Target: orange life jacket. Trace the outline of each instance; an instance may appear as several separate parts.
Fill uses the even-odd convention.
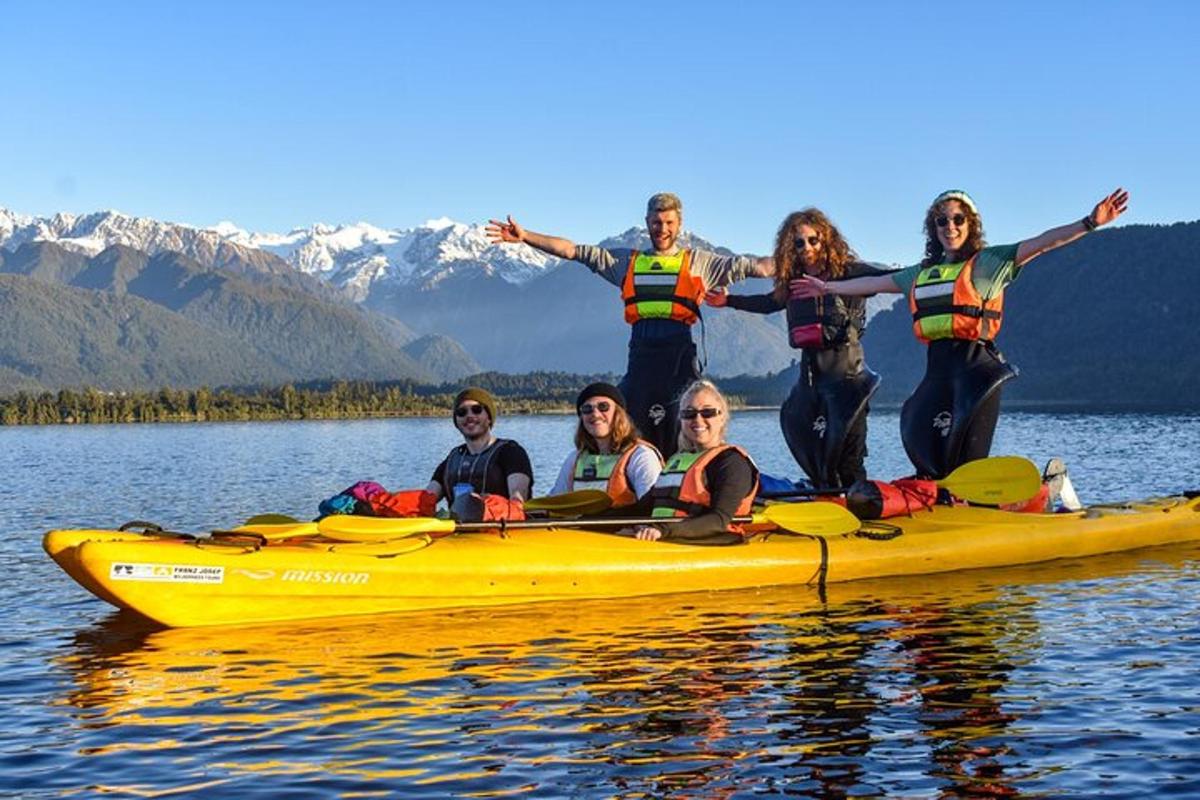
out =
[[[612,499],[614,507],[629,506],[639,499],[627,479],[625,470],[637,446],[644,445],[650,448],[658,457],[661,465],[663,457],[653,445],[639,439],[636,444],[617,454],[603,454],[578,452],[567,486],[568,490],[597,489],[605,491]]]
[[[733,449],[742,454],[753,466],[753,462],[743,448],[726,444],[699,453],[691,452],[677,452],[667,461],[651,493],[654,501],[651,517],[686,517],[701,514],[711,509],[712,499],[704,478],[704,469],[715,457],[727,450]],[[758,471],[756,467],[754,485],[749,493],[739,504],[734,515],[744,516],[750,513],[758,488]],[[741,525],[730,525],[728,531],[742,534]]]
[[[703,281],[690,273],[692,254],[690,250],[683,250],[673,255],[645,254],[635,250],[631,254],[622,287],[622,295],[625,305],[625,319],[629,324],[648,319],[669,319],[693,325],[699,317],[699,307],[706,290]]]
[[[1003,313],[1003,290],[986,302],[974,287],[972,280],[973,268],[977,258],[977,254],[964,262],[934,265],[920,270],[909,293],[909,304],[913,319],[913,330],[916,337],[926,344],[936,339],[993,340],[1001,328]]]

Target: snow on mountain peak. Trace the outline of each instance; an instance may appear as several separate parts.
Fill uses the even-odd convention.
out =
[[[61,212],[49,217],[17,217],[17,224],[7,230],[0,222],[0,247],[12,251],[29,242],[52,242],[66,249],[92,256],[114,245],[121,245],[153,255],[165,252],[182,253],[211,268],[226,264],[228,243],[239,244],[248,235],[231,223],[224,222],[210,230],[185,224],[161,221],[146,217],[133,217],[112,209],[80,215]],[[278,270],[282,265],[266,268],[269,272]]]
[[[500,247],[487,240],[483,225],[462,223],[440,216],[411,229],[384,229],[365,222],[336,226],[320,223],[293,230],[287,234],[249,234],[241,243],[274,253],[299,270],[323,278],[361,301],[378,282],[429,287],[462,268],[475,268],[513,283],[522,283],[542,273],[557,260],[529,248]]]
[[[32,218],[28,216],[15,213],[6,208],[0,207],[0,247],[3,247],[5,243],[13,234],[18,227],[23,227],[28,225],[32,222]]]
[[[81,215],[59,213],[49,217],[21,216],[0,207],[0,247],[13,250],[28,241],[51,241],[91,256],[116,243],[154,254],[166,250],[186,253],[208,264],[222,242],[276,254],[295,269],[321,278],[362,301],[377,283],[431,287],[450,275],[472,269],[519,285],[560,263],[555,258],[525,246],[497,245],[488,241],[482,224],[467,224],[444,217],[433,218],[419,226],[407,229],[386,229],[364,222],[335,225],[319,223],[282,233],[249,232],[227,219],[207,228],[131,216],[110,210]]]
[[[230,221],[224,220],[214,225],[203,229],[215,233],[225,239],[232,240],[249,235],[248,232],[240,228],[234,223]]]

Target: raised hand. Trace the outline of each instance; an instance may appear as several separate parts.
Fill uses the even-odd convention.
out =
[[[519,243],[525,241],[525,230],[509,215],[504,222],[492,219],[485,228],[485,234],[492,243],[504,242],[509,243]]]
[[[1090,217],[1097,227],[1104,225],[1114,220],[1126,210],[1129,197],[1129,193],[1122,188],[1118,188],[1112,193],[1097,204],[1091,213]]]
[[[727,306],[727,291],[724,287],[709,290],[705,294],[704,300],[707,305],[718,308]]]

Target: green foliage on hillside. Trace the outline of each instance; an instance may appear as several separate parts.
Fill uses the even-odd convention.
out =
[[[480,372],[481,367],[459,343],[445,336],[434,334],[424,336],[402,346],[403,351],[429,372],[450,379],[457,379]]]
[[[52,424],[262,420],[354,418],[432,414],[448,409],[452,396],[417,396],[398,386],[379,387],[363,382],[336,383],[327,390],[299,389],[289,384],[273,389],[246,391],[197,389],[193,390],[163,389],[152,392],[104,392],[91,388],[80,391],[70,390],[37,394],[21,393],[0,399],[0,424]]]
[[[409,380],[386,382],[353,381],[321,382],[265,388],[181,389],[164,388],[145,392],[112,392],[89,388],[51,392],[23,391],[0,397],[0,425],[329,419],[443,415],[449,413],[455,395],[466,386],[484,387],[496,396],[503,414],[571,413],[579,389],[595,381],[617,382],[620,377],[609,374],[584,375],[561,372],[539,372],[517,375],[489,372],[474,375],[462,381],[426,386]],[[786,391],[794,377],[785,372],[769,376],[746,376],[719,381],[733,405],[770,405],[775,392]]]
[[[101,423],[330,419],[415,416],[448,414],[457,391],[468,385],[482,386],[497,394],[503,413],[545,413],[571,410],[578,389],[590,382],[613,376],[584,376],[561,373],[538,373],[516,376],[485,372],[461,383],[422,386],[411,381],[386,382],[348,381],[251,389],[187,390],[166,388],[144,392],[107,392],[92,388],[37,393],[21,392],[0,398],[0,425]]]
[[[145,390],[158,385],[176,386],[266,384],[321,378],[378,380],[406,377],[427,382],[444,377],[420,364],[396,342],[406,333],[403,327],[346,302],[336,302],[263,275],[255,282],[231,273],[207,269],[183,254],[166,252],[154,256],[116,245],[89,259],[50,243],[37,243],[5,254],[0,273],[0,365],[24,377],[20,384],[0,387],[0,393],[33,383],[48,390],[88,384],[112,390]],[[432,360],[451,361],[449,347]]]
[[[158,385],[188,385],[198,378],[203,382],[230,384],[258,382],[281,383],[288,379],[288,373],[262,354],[249,350],[236,338],[200,324],[137,297],[47,284],[21,276],[0,275],[0,316],[4,330],[0,334],[0,365],[25,379],[0,385],[0,393],[12,392],[31,382],[45,388],[94,384],[101,380],[106,388],[116,390]]]

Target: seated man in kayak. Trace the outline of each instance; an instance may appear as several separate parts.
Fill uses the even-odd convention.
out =
[[[662,470],[663,460],[656,448],[641,438],[626,409],[624,396],[616,386],[598,381],[586,387],[579,393],[576,403],[578,422],[574,439],[576,450],[566,457],[551,495],[557,495],[577,490],[596,489],[604,491],[612,498],[613,508],[622,508],[632,505],[650,491]]]
[[[453,418],[455,426],[464,438],[464,443],[453,449],[434,471],[426,490],[438,499],[445,497],[450,506],[472,496],[484,503],[483,519],[523,519],[523,501],[529,497],[533,482],[531,462],[524,448],[515,441],[497,438],[492,431],[496,418],[496,400],[490,393],[479,387],[470,387],[457,394],[453,407]]]
[[[707,380],[697,380],[680,397],[678,452],[669,459],[643,505],[650,517],[687,518],[682,521],[638,526],[631,531],[638,540],[679,542],[699,544],[735,544],[744,541],[740,528],[732,519],[749,513],[758,488],[759,471],[744,449],[724,442],[729,418],[728,403],[717,387]]]

